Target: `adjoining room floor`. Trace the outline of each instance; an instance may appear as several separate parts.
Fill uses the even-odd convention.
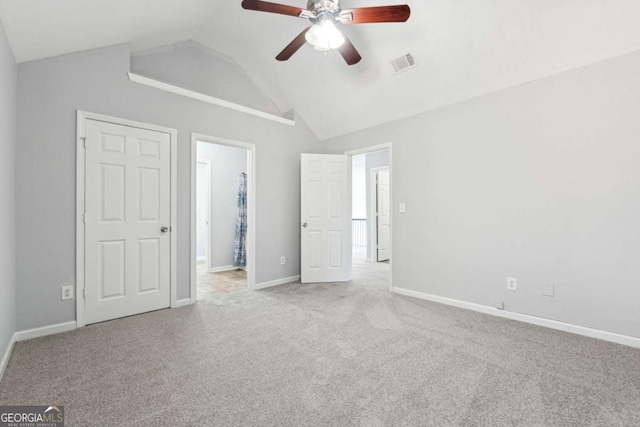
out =
[[[257,291],[246,290],[224,295],[211,295],[192,306],[146,314],[93,325],[76,331],[17,343],[0,388],[1,405],[53,404],[64,405],[68,426],[197,426],[206,425],[261,426],[508,426],[640,426],[640,350],[429,302],[391,294],[382,278],[385,272],[363,272],[348,283],[307,285],[295,283]],[[378,274],[380,279],[360,279]]]
[[[390,268],[389,263],[368,261],[366,257],[366,247],[354,247],[352,249],[352,275],[353,279],[365,284],[368,286],[377,286],[383,288],[389,289],[390,283]]]
[[[207,272],[204,262],[197,262],[197,295],[198,299],[205,298],[211,295],[233,293],[247,289],[247,275],[245,270],[235,270],[213,273]]]

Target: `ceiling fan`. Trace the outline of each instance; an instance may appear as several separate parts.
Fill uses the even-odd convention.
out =
[[[308,0],[307,9],[257,0],[242,0],[243,9],[293,16],[309,20],[313,25],[303,31],[275,58],[280,61],[285,61],[292,57],[307,41],[317,50],[326,51],[333,49],[337,49],[348,65],[353,65],[361,61],[361,56],[350,41],[335,24],[345,24],[379,23],[394,22],[406,22],[410,15],[410,7],[406,5],[383,6],[346,9],[340,9],[339,0]]]

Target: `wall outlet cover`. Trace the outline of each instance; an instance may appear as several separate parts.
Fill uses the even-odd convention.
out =
[[[550,297],[554,297],[555,293],[555,287],[554,283],[548,282],[550,283],[545,283],[543,286],[543,295],[546,296]]]
[[[516,291],[517,289],[517,279],[512,277],[508,277],[507,280],[507,289],[512,291]]]
[[[283,265],[286,263],[286,259],[285,256],[282,256],[280,260],[282,266]]]
[[[74,298],[74,287],[72,286],[62,286],[61,293],[61,300],[70,300]]]

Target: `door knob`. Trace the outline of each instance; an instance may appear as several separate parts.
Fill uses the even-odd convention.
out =
[[[169,230],[167,226],[162,226],[160,230],[161,230],[162,233],[166,233]]]
[[[303,227],[306,228],[307,228],[308,224],[305,222],[304,224],[303,222]]]

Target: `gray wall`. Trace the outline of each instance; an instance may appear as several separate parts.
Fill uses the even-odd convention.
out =
[[[16,298],[15,247],[16,243],[15,232],[15,158],[16,136],[16,104],[17,70],[16,64],[8,43],[2,24],[0,22],[0,361],[4,355],[15,329],[15,321],[16,317],[15,304]]]
[[[299,116],[295,128],[164,92],[129,82],[130,52],[126,44],[110,47],[20,64],[18,68],[18,116],[17,141],[17,234],[21,237],[17,243],[17,329],[22,330],[75,319],[75,301],[60,301],[60,285],[75,283],[75,203],[76,109],[105,114],[178,129],[178,228],[175,233],[178,246],[178,299],[189,297],[190,253],[190,144],[191,131],[256,144],[257,156],[257,231],[257,283],[299,274],[299,207],[300,203],[299,164],[300,153],[318,151],[320,144]],[[283,266],[279,264],[280,255],[286,255],[288,262]]]
[[[378,152],[370,153],[365,154],[366,191],[367,199],[367,217],[368,221],[367,234],[367,258],[371,260],[377,260],[376,242],[374,236],[374,227],[376,223],[375,211],[372,207],[371,190],[372,185],[376,185],[371,180],[371,171],[373,168],[389,166],[389,154],[388,150]]]
[[[281,115],[281,111],[274,104],[249,78],[235,63],[232,59],[212,51],[208,48],[193,41],[190,41],[134,53],[131,58],[131,70],[135,73],[193,90],[229,101],[270,113]]]
[[[209,220],[208,215],[208,204],[210,184],[207,182],[209,177],[207,173],[207,166],[199,161],[198,160],[196,175],[196,256],[199,263],[206,256],[207,252],[208,232],[207,234]]]
[[[640,336],[640,51],[437,110],[327,141],[333,153],[393,141],[393,285],[401,288],[491,306],[503,300],[507,310],[633,336]],[[556,295],[552,298],[541,295],[544,282],[556,283]],[[506,276],[518,278],[518,292],[506,291]],[[406,202],[406,214],[397,214],[399,202]]]
[[[367,207],[366,184],[366,173],[365,164],[366,154],[352,156],[352,218],[363,219],[367,219]]]
[[[211,160],[211,217],[210,221],[211,237],[211,268],[229,266],[233,264],[239,181],[239,174],[247,171],[248,153],[246,149],[202,142],[198,142],[197,155],[198,159]]]

